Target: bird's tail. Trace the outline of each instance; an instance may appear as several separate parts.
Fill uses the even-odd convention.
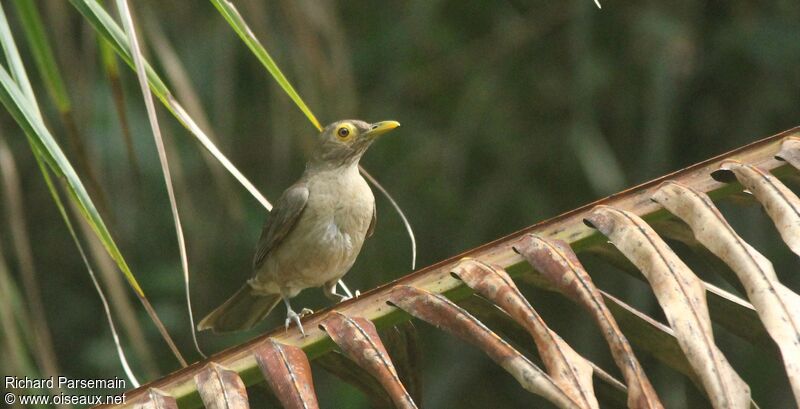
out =
[[[209,329],[216,333],[236,331],[249,329],[266,317],[282,298],[277,294],[267,295],[257,294],[249,283],[245,283],[235,294],[205,317],[197,326],[200,331]]]

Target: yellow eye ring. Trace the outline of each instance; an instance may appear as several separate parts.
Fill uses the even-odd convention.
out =
[[[338,128],[336,132],[336,135],[338,139],[345,141],[349,139],[353,136],[353,132],[350,127],[350,126],[347,125],[343,125]]]

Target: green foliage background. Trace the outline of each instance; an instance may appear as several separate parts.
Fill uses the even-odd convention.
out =
[[[374,145],[361,163],[387,187],[408,214],[417,235],[421,267],[591,201],[798,124],[800,101],[800,4],[795,1],[755,2],[605,2],[599,11],[590,0],[559,2],[520,0],[494,2],[422,0],[404,2],[236,1],[241,13],[323,124],[342,118],[401,121],[403,127]],[[39,5],[75,110],[76,121],[110,204],[109,229],[180,348],[194,361],[172,218],[134,72],[120,67],[140,173],[128,161],[119,123],[93,31],[66,1],[39,1]],[[309,136],[316,132],[208,2],[133,1],[143,33],[162,30],[186,70],[223,151],[272,201],[301,174]],[[39,278],[60,367],[68,376],[84,378],[122,376],[101,306],[19,130],[6,113],[1,114],[0,125],[21,170],[25,208]],[[246,279],[265,210],[225,174],[222,186],[204,161],[199,145],[160,107],[187,240],[196,315],[201,316],[225,298]],[[521,390],[509,376],[473,349],[418,323],[423,347],[425,407],[526,407],[543,402]],[[385,200],[378,195],[379,227],[346,280],[351,288],[366,290],[409,273],[410,249],[401,222]],[[763,352],[749,350],[747,344],[717,329],[718,340],[762,407],[789,407],[791,400],[779,360],[764,365]],[[559,296],[527,289],[532,305],[577,349],[613,372],[606,348],[590,322]],[[800,288],[796,259],[784,248],[767,218],[755,208],[729,208],[738,231],[777,264],[779,275],[792,289]],[[703,407],[704,401],[688,380],[639,354],[660,395],[670,407]],[[605,288],[654,315],[660,314],[647,287],[600,265],[595,279]],[[367,401],[351,387],[314,368],[323,407],[363,407]],[[162,375],[178,367],[143,311],[138,313]],[[43,79],[30,74],[52,130],[74,162],[55,106],[44,98]],[[215,351],[260,333],[237,336],[199,336],[206,351]],[[306,290],[294,304],[318,309],[327,305],[319,290]],[[13,273],[17,265],[5,222],[0,222],[0,241]],[[12,26],[30,72],[34,63],[13,17]],[[149,59],[162,74],[169,68],[151,48]],[[259,330],[282,325],[281,311]],[[131,352],[132,366],[142,373],[142,362]],[[144,35],[145,45],[151,46],[155,37]]]

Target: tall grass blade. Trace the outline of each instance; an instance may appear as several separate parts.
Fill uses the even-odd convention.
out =
[[[25,36],[34,57],[35,66],[39,72],[40,77],[44,80],[48,94],[56,106],[67,134],[69,142],[77,156],[77,164],[87,178],[87,186],[94,197],[103,214],[110,214],[108,203],[105,193],[100,184],[90,159],[85,143],[77,126],[72,109],[72,103],[63,80],[47,36],[43,22],[35,3],[31,0],[19,0],[14,2]]]
[[[47,131],[32,88],[11,32],[4,11],[0,4],[0,42],[9,65],[18,84],[14,82],[4,67],[0,66],[0,77],[4,86],[0,89],[0,95],[2,102],[24,130],[38,164],[39,164],[49,188],[53,185],[43,163],[49,159],[54,164],[58,155],[47,155],[41,150],[42,142],[40,137],[38,145],[33,135],[34,123],[38,124],[40,129],[44,129],[46,133],[50,137],[48,141],[57,153],[61,153],[57,145]],[[85,199],[88,199],[87,193],[62,153],[60,158],[67,164],[66,169],[50,165],[58,176],[72,175],[76,186],[70,186],[70,191],[76,201],[81,192]],[[99,238],[103,239],[99,231],[105,229],[90,199],[80,205],[85,218],[93,209],[95,215],[100,222],[100,227],[96,223],[92,223],[93,229]],[[122,351],[112,322],[111,328],[120,354],[123,367],[128,367]],[[135,291],[142,292],[129,270],[127,278],[133,279],[131,284]],[[56,202],[61,203],[57,193],[52,187],[51,192]],[[107,251],[114,258],[108,245],[106,245]],[[116,246],[112,241],[110,247],[116,250]],[[130,378],[135,383],[135,378],[131,373]],[[18,105],[14,105],[14,99],[18,100]],[[69,220],[65,219],[70,229]],[[106,237],[110,238],[106,229]],[[92,222],[89,217],[86,222]]]
[[[24,304],[23,297],[10,272],[1,248],[0,251],[0,335],[3,341],[0,347],[2,354],[0,361],[0,367],[5,368],[8,375],[25,376],[32,378],[40,378],[47,377],[47,369],[41,367],[41,357],[35,356],[39,351],[35,334],[31,330],[31,319]],[[54,395],[64,392],[61,388],[48,388],[48,392]],[[42,391],[27,387],[26,391],[30,394],[40,393]],[[10,408],[24,408],[20,403],[10,404]],[[43,405],[31,405],[36,408],[47,408]],[[36,362],[31,361],[31,354],[36,358]],[[59,405],[55,407],[60,409],[66,406]]]
[[[71,215],[80,229],[83,238],[96,271],[99,275],[102,286],[106,289],[113,316],[117,317],[123,333],[128,340],[128,344],[134,351],[138,365],[144,372],[144,376],[149,379],[157,377],[160,373],[151,347],[147,341],[134,304],[128,296],[128,289],[124,279],[117,271],[116,265],[110,257],[89,224],[85,219],[81,218],[77,205],[70,201]]]
[[[112,47],[105,38],[99,37],[98,41],[103,69],[109,82],[116,113],[118,118],[129,164],[135,177],[138,178],[140,174],[140,170],[133,143],[126,107],[123,88],[120,76],[119,67],[115,53]]]
[[[133,373],[127,360],[118,335],[109,306],[103,291],[90,264],[67,213],[59,194],[49,174],[48,169],[38,155],[35,155],[37,163],[44,178],[47,186],[53,198],[73,240],[86,267],[97,292],[103,305],[104,310],[112,335],[120,362],[126,375],[133,385],[139,386],[139,382]]]
[[[81,215],[87,220],[109,254],[121,270],[148,313],[164,339],[180,362],[185,365],[185,361],[180,354],[159,318],[150,304],[118,248],[78,175],[46,127],[12,35],[4,13],[0,5],[0,40],[9,64],[19,84],[15,81],[4,67],[0,65],[0,101],[23,130],[37,159],[43,161],[58,177],[62,178],[73,201],[77,203]]]
[[[140,87],[142,91],[145,104],[154,139],[158,152],[163,175],[169,198],[178,242],[185,287],[187,306],[189,315],[192,338],[197,351],[205,358],[206,356],[202,351],[197,341],[190,294],[188,258],[183,230],[179,214],[165,149],[151,92],[149,88],[140,48],[130,10],[126,0],[117,0],[116,4],[132,49],[133,58]]]
[[[37,376],[35,369],[28,359],[28,352],[22,335],[14,315],[26,317],[26,310],[21,305],[19,291],[11,276],[1,248],[0,249],[0,335],[2,335],[3,342],[0,346],[3,353],[3,368],[13,371],[12,373],[17,376]],[[11,408],[21,408],[21,404],[13,405],[12,401]]]
[[[317,119],[305,103],[286,78],[272,58],[247,25],[235,6],[229,0],[210,0],[224,18],[260,61],[287,94],[296,104],[318,131],[322,131],[322,127]]]
[[[216,146],[203,131],[175,98],[157,74],[144,59],[143,63],[151,90],[180,123],[194,135],[198,140],[262,205],[270,211],[273,206],[255,187],[227,158]],[[130,67],[135,68],[130,49],[129,43],[124,33],[104,9],[95,0],[70,0],[71,4],[85,17],[99,35],[108,40],[117,53]]]
[[[59,177],[63,177],[69,188],[70,194],[80,203],[81,213],[90,220],[94,230],[102,239],[108,251],[117,263],[138,295],[143,295],[141,288],[123,258],[87,192],[78,176],[45,125],[26,74],[4,15],[0,5],[0,40],[6,53],[7,59],[17,81],[15,81],[4,67],[0,67],[0,99],[14,118],[23,129],[36,150],[40,153],[47,164]]]
[[[12,237],[13,249],[16,254],[26,300],[31,313],[32,319],[28,321],[33,330],[33,347],[35,351],[34,357],[44,376],[58,376],[60,373],[51,335],[37,277],[32,249],[27,227],[22,194],[21,181],[14,158],[3,135],[0,133],[0,179],[2,179],[2,198],[5,203],[8,225]]]
[[[13,78],[21,89],[22,94],[28,98],[32,108],[32,113],[38,120],[44,122],[38,107],[38,102],[35,96],[12,34],[10,30],[10,26],[6,17],[1,2],[0,4],[0,39],[5,57]]]
[[[39,70],[47,90],[59,111],[70,111],[72,107],[71,101],[58,68],[51,48],[46,36],[45,29],[40,14],[32,0],[18,0],[14,3],[34,59],[36,66]]]
[[[199,127],[204,130],[213,142],[220,143],[212,127],[209,118],[204,109],[199,96],[193,85],[185,68],[157,20],[158,16],[149,9],[145,7],[142,20],[143,24],[142,34],[146,35],[155,55],[163,67],[166,78],[173,86],[177,97],[184,102],[187,111],[196,121]],[[201,157],[208,167],[219,194],[231,215],[238,219],[243,218],[243,210],[238,197],[232,194],[233,190],[230,180],[226,178],[222,169],[214,165],[216,160],[208,151],[202,150]],[[180,187],[180,179],[176,177],[174,181]]]

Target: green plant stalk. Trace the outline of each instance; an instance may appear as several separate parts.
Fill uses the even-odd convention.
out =
[[[125,28],[126,34],[131,44],[137,75],[145,104],[160,162],[173,217],[179,250],[182,270],[184,276],[187,305],[190,324],[190,329],[195,347],[198,353],[205,358],[206,356],[202,351],[197,340],[190,295],[188,257],[182,225],[177,206],[177,200],[175,196],[173,184],[166,153],[153,101],[152,93],[149,88],[143,63],[143,57],[138,42],[132,16],[128,5],[127,0],[117,0],[117,7]]]
[[[35,108],[33,112],[39,120],[43,122],[43,119],[39,110],[37,101],[20,56],[4,11],[2,7],[2,3],[0,3],[0,43],[2,43],[3,50],[12,75],[17,84],[21,87],[22,93],[28,97],[33,107]]]
[[[135,385],[139,384],[129,365],[120,341],[111,313],[108,303],[100,285],[85,253],[67,213],[58,191],[49,174],[48,169],[41,159],[41,154],[32,147],[37,164],[41,172],[50,193],[63,219],[85,265],[89,273],[90,277],[101,300],[109,325],[122,367],[129,380]]]
[[[163,324],[153,309],[115,243],[80,179],[44,124],[37,106],[28,99],[4,67],[0,66],[0,100],[25,133],[38,159],[42,160],[58,175],[63,179],[74,202],[78,203],[78,210],[89,223],[92,229],[100,239],[110,256],[114,259],[157,327],[165,341],[181,363],[185,365],[185,361],[177,349]],[[4,36],[0,32],[0,38],[8,55],[8,49],[13,42],[12,38]],[[17,55],[16,55],[17,70],[25,74]],[[0,29],[7,28],[7,24],[0,24]]]
[[[66,112],[71,111],[72,105],[61,75],[56,63],[52,49],[46,35],[40,14],[32,0],[16,0],[14,4],[20,18],[25,35],[29,43],[36,65],[40,71],[48,91],[60,112]]]
[[[130,45],[123,31],[99,3],[93,0],[70,0],[70,2],[88,21],[92,26],[111,46],[117,53],[134,71],[135,67],[130,50]],[[150,87],[157,96],[164,101],[169,93],[170,94],[169,90],[147,61],[145,61],[145,69]]]
[[[233,4],[227,0],[210,0],[211,2],[234,30],[250,49],[287,94],[315,127],[318,131],[322,131],[322,127],[317,119],[284,75],[275,62],[266,50],[260,43],[253,32],[249,28],[240,14]]]
[[[134,177],[138,178],[140,173],[138,162],[136,155],[125,104],[124,92],[120,77],[119,65],[113,48],[109,42],[104,38],[100,36],[98,43],[103,68],[109,81],[116,112],[118,117],[128,160],[133,171]]]
[[[79,212],[100,240],[110,256],[117,264],[158,328],[165,340],[175,352],[174,343],[147,299],[116,245],[80,179],[45,125],[32,88],[17,48],[2,6],[0,6],[0,40],[14,79],[0,64],[0,100],[22,129],[41,168],[46,182],[51,186],[49,174],[43,170],[49,168],[63,181]],[[110,322],[124,366],[126,365],[112,321]],[[64,219],[68,228],[72,229],[68,219]],[[59,205],[60,199],[54,194],[54,199]],[[179,353],[175,354],[179,360],[183,361]],[[79,249],[83,255],[82,249],[76,239]],[[94,278],[91,268],[88,269]]]
[[[78,209],[81,214],[89,223],[92,229],[99,238],[108,252],[123,272],[140,300],[164,339],[180,363],[185,367],[186,363],[163,324],[152,307],[116,245],[78,177],[43,124],[31,118],[30,105],[4,67],[0,66],[0,101],[13,116],[25,133],[37,159],[43,161],[52,169],[57,169],[63,172],[63,179],[74,202],[78,204]],[[47,163],[48,157],[53,163]]]
[[[271,204],[236,168],[214,144],[172,95],[170,91],[145,59],[143,63],[150,88],[156,96],[173,116],[198,139],[198,140],[251,194],[257,200],[268,210],[272,208]],[[132,57],[130,45],[121,29],[101,6],[93,0],[70,0],[71,4],[80,12],[100,35],[108,41],[117,53],[130,68],[136,69]]]
[[[75,201],[79,203],[79,209],[84,218],[90,221],[93,230],[100,238],[110,255],[117,263],[138,296],[143,297],[144,293],[121,254],[87,192],[80,179],[46,127],[36,118],[30,103],[4,67],[0,67],[0,101],[25,132],[34,148],[42,154],[42,158],[55,173],[64,179],[68,186],[70,194]]]
[[[183,103],[190,114],[198,123],[201,129],[205,130],[212,141],[219,144],[219,139],[215,134],[214,129],[197,91],[192,84],[187,71],[169,40],[158,22],[158,17],[150,8],[145,7],[142,14],[143,29],[142,33],[150,43],[155,56],[161,64],[165,78],[171,85],[176,95]],[[241,219],[243,215],[242,203],[237,196],[232,195],[233,187],[220,168],[214,165],[215,158],[206,151],[202,151],[201,157],[211,173],[211,181],[216,187],[219,197],[228,199],[223,202],[227,209],[228,213],[237,219]],[[181,178],[175,177],[176,186],[182,185]],[[185,203],[191,203],[190,199]]]
[[[77,131],[72,120],[71,111],[71,102],[61,77],[40,16],[35,3],[29,0],[23,0],[15,3],[16,8],[27,38],[41,76],[46,82],[48,93],[66,122],[72,122],[72,127],[65,123],[67,130]],[[123,95],[119,79],[119,69],[114,52],[105,40],[100,38],[100,50],[104,66],[109,76],[114,77],[111,84],[116,84],[115,91],[119,88],[119,96]],[[122,125],[129,159],[136,174],[138,174],[138,168],[132,148],[132,141],[125,114],[124,108],[116,104]],[[144,356],[148,356],[141,330],[137,331],[129,330],[133,333],[139,333],[139,342],[134,343],[134,348]],[[89,228],[84,230],[84,234],[92,235],[90,222],[80,226]],[[101,249],[96,249],[101,252],[106,252],[105,248],[100,240]],[[126,328],[130,328],[132,321],[128,320]],[[150,374],[155,373],[153,370],[154,366],[150,365]],[[73,132],[73,137],[78,137],[77,132]],[[95,173],[87,172],[90,176]],[[75,205],[76,214],[79,214]],[[138,323],[133,322],[138,328]],[[96,190],[99,191],[99,183]]]
[[[6,205],[8,224],[13,240],[13,247],[17,257],[19,271],[21,276],[28,309],[33,319],[24,320],[25,325],[31,327],[31,338],[29,342],[35,352],[34,359],[44,376],[55,376],[59,374],[58,361],[54,350],[52,334],[48,325],[44,304],[42,297],[27,229],[22,194],[21,182],[14,158],[3,135],[0,135],[0,173],[2,173],[3,199]],[[59,393],[53,389],[50,393]]]
[[[69,191],[80,204],[81,212],[90,223],[112,258],[116,261],[138,295],[143,296],[141,288],[124,260],[81,181],[56,142],[45,126],[23,64],[20,57],[3,10],[0,5],[0,39],[14,78],[0,65],[0,98],[8,110],[25,132],[36,151],[41,153],[43,159],[58,177],[64,178],[70,187]]]
[[[110,214],[106,197],[93,168],[86,146],[80,133],[73,115],[72,104],[44,28],[40,14],[32,0],[19,0],[14,3],[27,41],[34,57],[35,65],[45,83],[48,94],[55,104],[59,112],[71,146],[77,155],[77,165],[87,178],[87,186],[96,199],[99,208],[106,215]]]
[[[20,293],[9,272],[2,251],[0,251],[0,299],[3,299],[0,303],[0,332],[2,336],[5,355],[12,368],[8,368],[16,371],[16,373],[7,373],[8,375],[27,376],[35,378],[41,376],[31,361],[20,330],[28,329],[24,324],[28,322],[27,312],[20,299]],[[33,394],[41,392],[28,388],[27,392]],[[44,408],[44,405],[36,405],[37,408]]]
[[[119,77],[120,73],[115,53],[112,46],[105,38],[102,37],[98,39],[98,42],[102,64],[107,74],[114,77]]]

